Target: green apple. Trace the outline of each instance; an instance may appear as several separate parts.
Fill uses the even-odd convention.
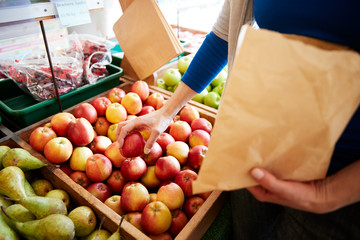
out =
[[[223,82],[222,82],[218,85],[219,89],[218,93],[219,93],[221,97],[226,84],[226,81]]]
[[[193,100],[200,103],[204,103],[204,97],[208,94],[208,90],[206,88],[200,93],[199,93],[192,98],[192,100]]]
[[[172,68],[170,68],[166,70],[165,71],[162,78],[167,86],[173,86],[177,84],[181,81],[181,75],[178,69]]]
[[[182,57],[178,60],[177,65],[178,68],[180,73],[183,74],[184,74],[191,62],[193,58],[190,56],[184,56]]]
[[[206,88],[207,91],[210,92],[212,91],[212,88],[210,83]]]
[[[165,82],[162,78],[158,78],[160,79],[157,79],[156,83],[157,87],[161,88],[166,90],[166,86]]]
[[[204,98],[204,104],[210,107],[215,108],[217,109],[220,103],[221,96],[216,92],[209,92]]]
[[[175,92],[176,88],[178,87],[179,83],[176,84],[172,86],[167,86],[166,89],[171,92]]]
[[[212,80],[211,85],[213,88],[217,86],[222,82],[226,81],[227,77],[227,72],[225,70],[221,70],[219,74]]]

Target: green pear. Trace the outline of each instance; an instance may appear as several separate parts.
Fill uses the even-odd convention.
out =
[[[24,187],[26,195],[27,196],[37,196],[33,189],[31,185],[27,180],[26,178],[24,182]]]
[[[57,198],[61,200],[62,200],[67,208],[69,208],[70,204],[70,197],[67,192],[61,189],[54,189],[50,191],[44,196],[47,197]]]
[[[16,228],[20,235],[28,239],[45,240],[51,239],[52,240],[72,240],[75,236],[75,228],[73,223],[71,219],[64,215],[60,214],[52,214],[48,216],[41,219],[24,222],[25,223],[19,222],[15,223]]]
[[[49,180],[45,179],[36,179],[31,183],[31,187],[32,187],[36,195],[41,196],[45,196],[49,191],[53,190],[53,186],[51,182]]]
[[[32,196],[34,197],[29,197],[22,199],[18,200],[20,201],[18,202],[30,211],[35,215],[37,219],[40,219],[52,214],[60,214],[67,215],[67,209],[64,203],[61,199],[55,198],[46,197],[38,196]]]
[[[2,158],[2,164],[4,167],[11,166],[16,166],[20,168],[24,171],[38,169],[46,165],[45,163],[44,163],[39,159],[31,155],[27,150],[20,148],[12,148],[5,153]]]
[[[5,222],[13,229],[15,229],[15,223],[13,222],[15,221],[20,222],[24,222],[29,221],[37,219],[36,218],[30,211],[20,204],[13,204],[5,209],[6,215],[9,217],[4,216]],[[10,219],[13,220],[14,220],[14,221],[10,221]]]
[[[120,225],[117,230],[118,231],[116,231],[106,240],[121,240]]]
[[[104,229],[99,229],[101,230],[95,230],[89,235],[84,239],[86,240],[107,240],[111,235],[112,234],[108,231]]]
[[[4,154],[9,150],[10,150],[10,147],[3,145],[5,146],[0,146],[0,169],[2,169],[3,168],[1,159]]]
[[[26,194],[24,186],[25,177],[24,173],[19,167],[15,166],[10,166],[6,167],[0,171],[0,194],[1,194],[13,199],[22,199],[27,197]]]
[[[11,240],[19,240],[19,237],[15,231],[9,227],[2,215],[0,213],[0,239]]]
[[[0,208],[2,205],[5,209],[6,208],[11,205],[13,204],[13,202],[7,199],[5,199],[5,196],[1,195],[0,196]]]
[[[95,214],[91,208],[86,206],[79,206],[71,211],[68,215],[68,216],[73,222],[75,226],[75,236],[80,237],[84,237],[89,235],[95,229],[97,221],[96,218]]]

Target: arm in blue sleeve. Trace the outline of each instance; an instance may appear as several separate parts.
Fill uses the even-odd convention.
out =
[[[187,70],[183,76],[182,81],[192,89],[199,93],[208,86],[211,82],[226,65],[227,64],[228,50],[228,43],[214,34],[212,31],[206,37],[204,41],[191,62]]]

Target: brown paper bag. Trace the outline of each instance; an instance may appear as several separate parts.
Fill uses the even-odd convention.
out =
[[[138,77],[143,79],[153,74],[155,71],[175,57],[181,54],[184,50],[180,42],[175,35],[172,29],[165,19],[155,0],[135,0],[128,6],[126,8],[119,20],[114,24],[113,29],[117,39],[129,63]]]
[[[348,50],[325,50],[303,42],[288,38],[280,33],[264,30],[256,30],[246,26],[241,31],[238,51],[224,91],[206,156],[199,172],[198,179],[192,183],[194,193],[216,190],[234,190],[257,184],[250,176],[249,171],[255,167],[263,167],[282,179],[289,179],[302,181],[318,179],[325,177],[335,144],[360,102],[360,55],[354,51]]]

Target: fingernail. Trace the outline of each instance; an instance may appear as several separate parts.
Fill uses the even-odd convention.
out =
[[[149,154],[150,151],[151,150],[145,147],[144,149],[144,153],[147,154]]]
[[[259,180],[263,178],[264,174],[264,172],[258,168],[254,168],[251,172],[251,174],[255,179]]]

